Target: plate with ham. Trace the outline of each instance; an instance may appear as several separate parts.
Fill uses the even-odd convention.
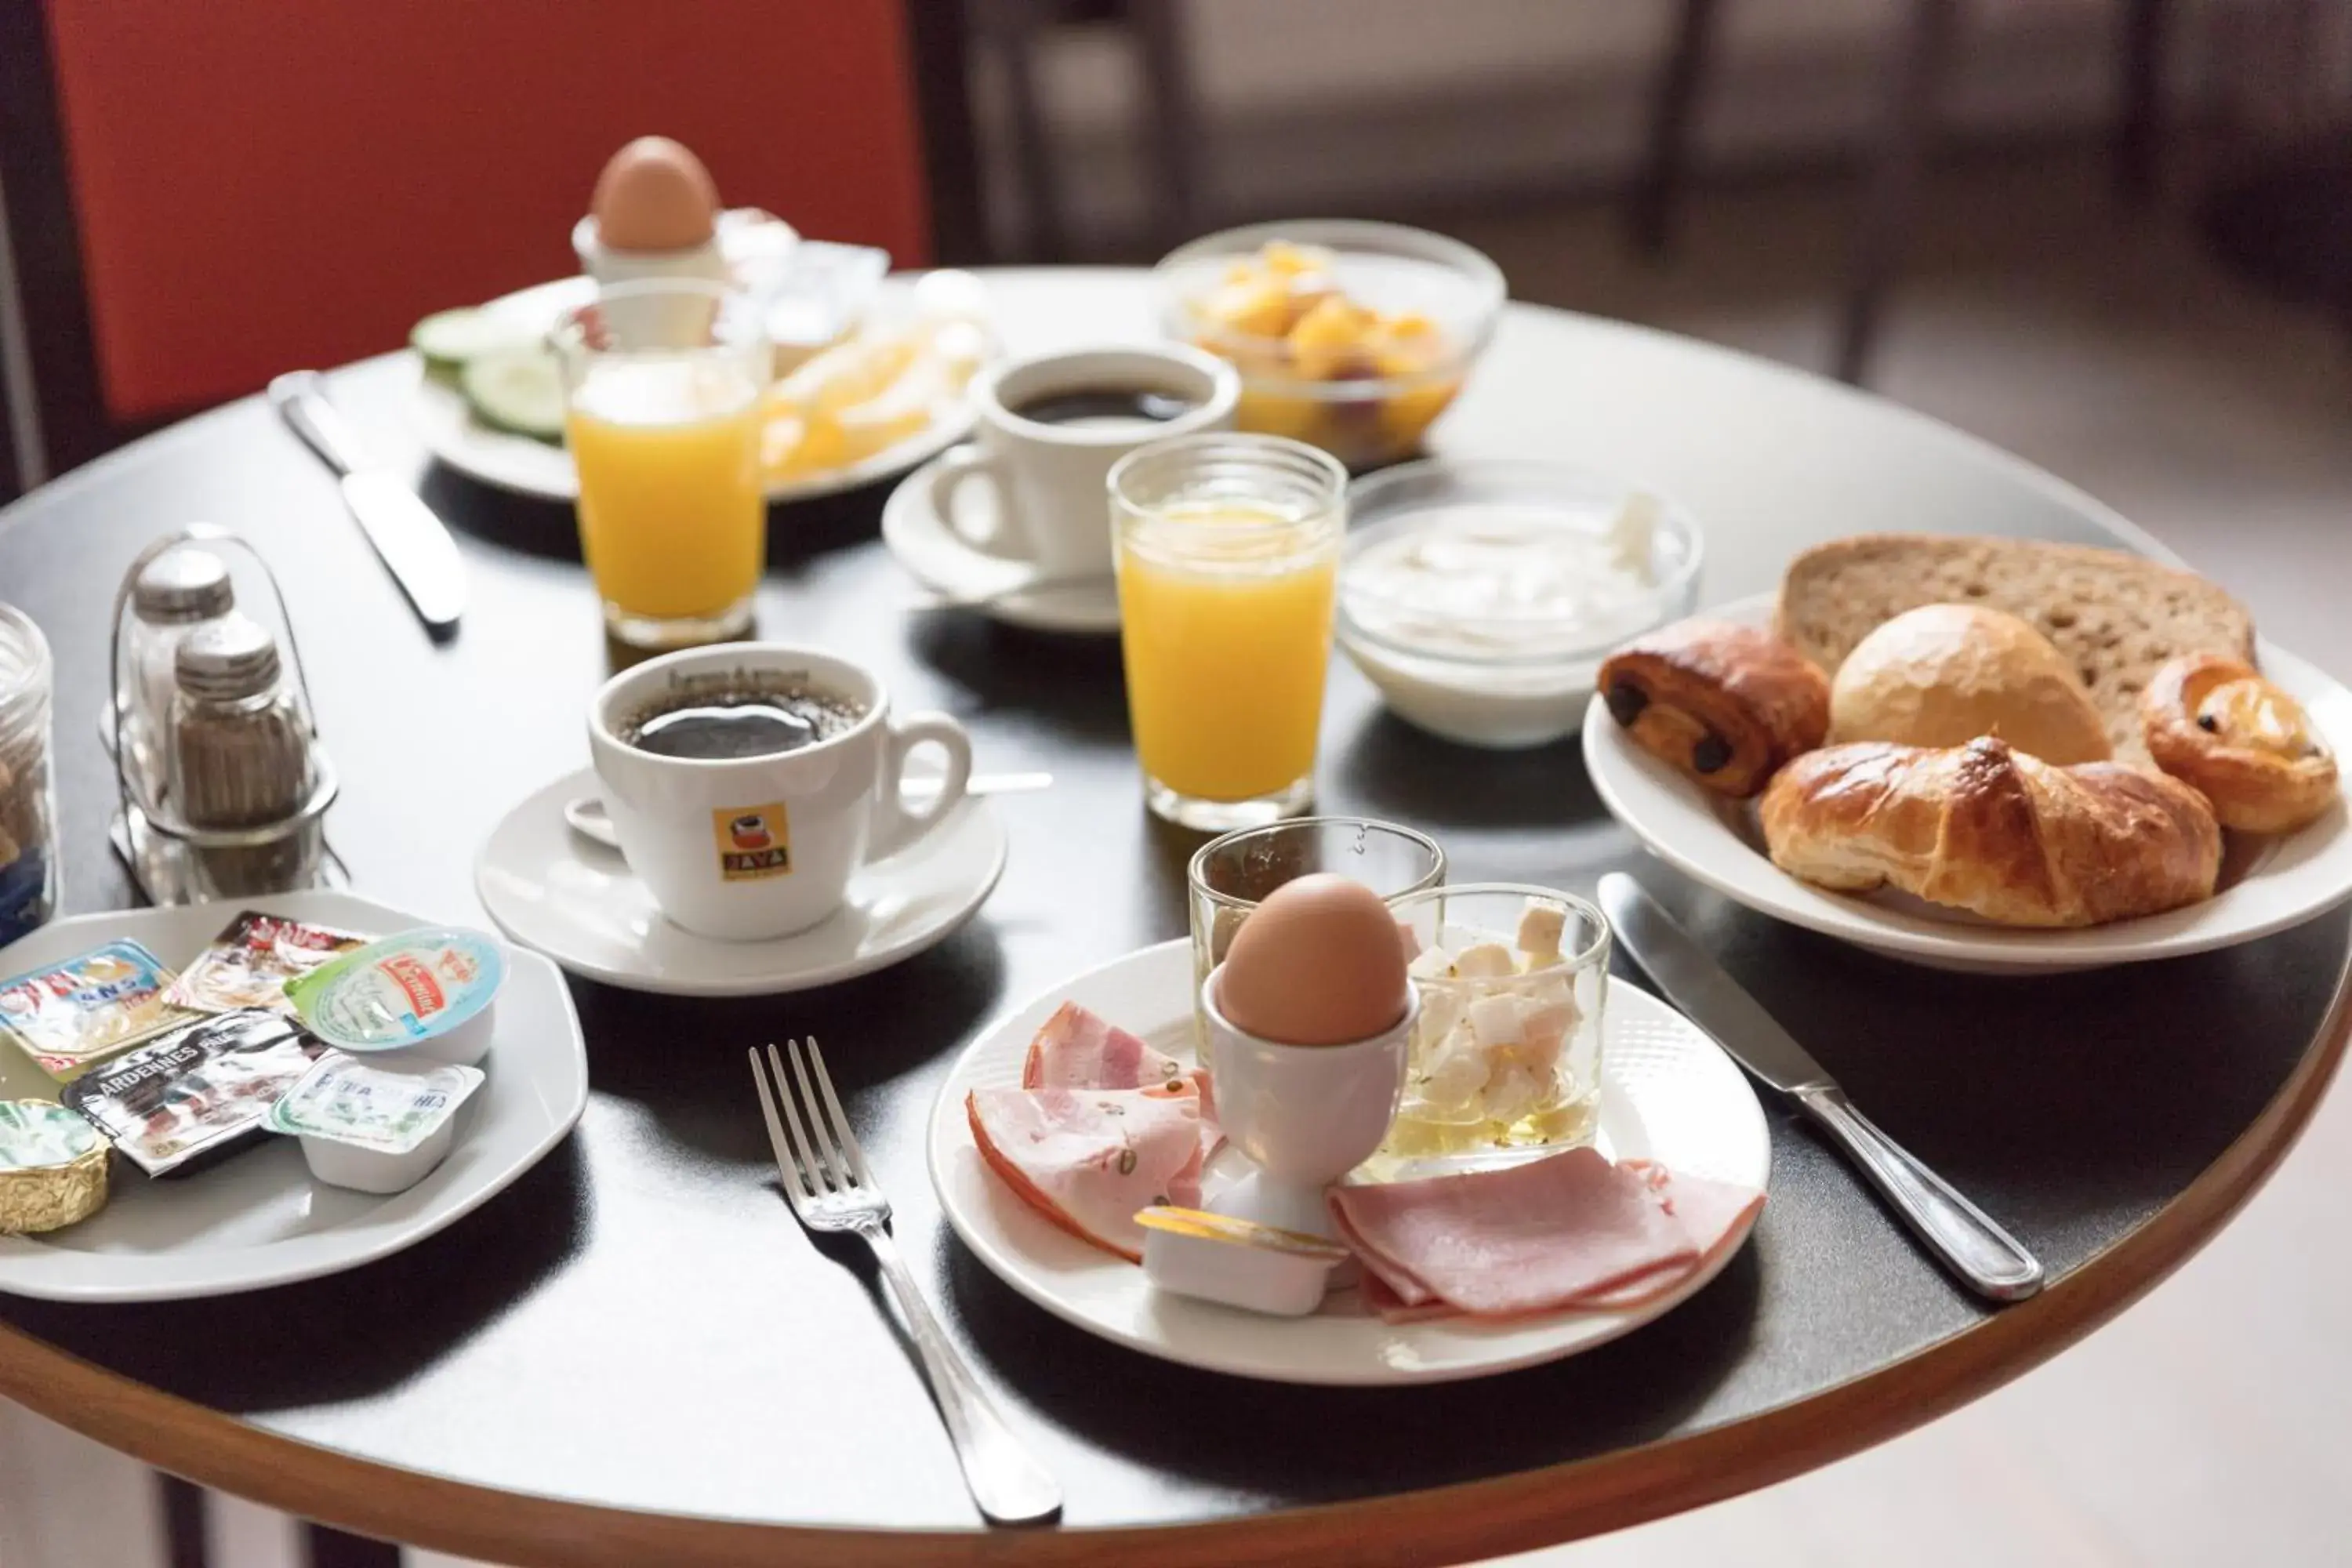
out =
[[[1194,1066],[1191,945],[1180,940],[1140,951],[1066,983],[992,1026],[959,1059],[941,1091],[929,1127],[929,1169],[950,1224],[992,1272],[1046,1310],[1113,1342],[1190,1366],[1277,1381],[1329,1385],[1411,1384],[1489,1375],[1576,1354],[1653,1321],[1706,1287],[1743,1245],[1762,1206],[1770,1158],[1767,1121],[1744,1074],[1707,1037],[1663,1003],[1620,979],[1609,985],[1599,1138],[1594,1145],[1478,1171],[1451,1170],[1334,1189],[1335,1224],[1356,1257],[1315,1315],[1276,1318],[1157,1290],[1136,1261],[1145,1233],[1132,1216],[1146,1205],[1209,1206],[1250,1167],[1217,1129],[1214,1083]]]

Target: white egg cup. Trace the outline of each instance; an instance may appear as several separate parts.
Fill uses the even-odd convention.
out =
[[[1381,1034],[1349,1045],[1306,1047],[1266,1040],[1237,1028],[1224,1017],[1215,999],[1222,964],[1204,980],[1199,1001],[1207,1026],[1208,1059],[1216,1116],[1233,1142],[1258,1169],[1217,1199],[1216,1211],[1310,1235],[1337,1238],[1324,1190],[1374,1154],[1388,1132],[1402,1095],[1420,997],[1410,986],[1402,1016]]]

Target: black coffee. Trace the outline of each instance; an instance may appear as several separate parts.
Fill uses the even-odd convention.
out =
[[[678,690],[620,728],[621,738],[634,748],[652,754],[678,759],[720,761],[755,758],[794,751],[847,731],[863,715],[863,709],[843,698],[808,689]]]
[[[1128,387],[1094,387],[1045,394],[1012,405],[1011,410],[1022,418],[1046,425],[1080,426],[1163,423],[1178,418],[1199,405],[1197,400],[1156,389]]]

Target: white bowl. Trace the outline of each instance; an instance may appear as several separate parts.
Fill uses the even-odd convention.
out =
[[[1705,544],[1696,522],[1675,504],[1622,478],[1543,460],[1420,461],[1356,480],[1349,493],[1350,525],[1340,567],[1336,638],[1400,719],[1446,740],[1488,749],[1520,749],[1556,742],[1580,727],[1602,660],[1623,641],[1687,615],[1696,602]],[[1437,536],[1492,527],[1500,519],[1515,529],[1551,527],[1584,538],[1601,536],[1640,495],[1655,503],[1648,564],[1654,585],[1639,598],[1584,621],[1459,609],[1441,603],[1384,595],[1360,563],[1402,536]]]

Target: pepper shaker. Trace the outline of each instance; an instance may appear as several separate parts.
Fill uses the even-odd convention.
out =
[[[178,644],[174,658],[175,686],[167,724],[168,788],[179,819],[195,829],[248,829],[285,823],[301,813],[317,779],[310,725],[296,692],[284,682],[278,646],[268,629],[235,612],[195,630]],[[313,816],[283,836],[254,845],[192,846],[191,883],[197,897],[241,897],[308,886],[317,872],[322,840],[320,822]]]

